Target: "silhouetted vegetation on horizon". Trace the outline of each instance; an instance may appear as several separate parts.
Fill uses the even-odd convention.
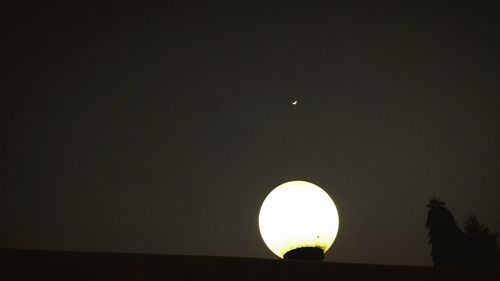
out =
[[[431,254],[434,266],[476,267],[497,267],[499,258],[497,237],[499,233],[493,233],[481,223],[480,223],[475,215],[469,215],[464,224],[464,232],[459,227],[451,212],[445,207],[445,203],[439,199],[435,197],[429,200],[428,208],[429,208],[426,225],[429,230],[429,243],[432,245]]]

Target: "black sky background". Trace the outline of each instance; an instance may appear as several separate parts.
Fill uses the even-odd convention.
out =
[[[163,3],[91,4],[82,1],[63,4],[35,3],[4,7],[2,19],[1,132],[0,247],[177,254],[220,255],[275,258],[260,238],[257,222],[259,208],[267,193],[280,183],[300,178],[321,185],[333,198],[339,210],[341,222],[338,238],[326,258],[331,261],[367,263],[431,265],[425,220],[427,200],[435,194],[445,201],[461,226],[467,213],[476,213],[480,221],[499,232],[500,144],[500,10],[486,0],[461,4],[454,2],[428,4],[420,1],[405,4],[346,1],[332,3],[172,1]],[[297,98],[299,106],[290,105]]]

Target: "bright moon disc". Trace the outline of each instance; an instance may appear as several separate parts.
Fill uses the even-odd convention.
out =
[[[339,218],[336,206],[328,194],[321,188],[311,183],[304,181],[291,181],[280,185],[270,192],[262,204],[259,215],[259,227],[261,235],[266,245],[273,253],[282,258],[288,251],[303,247],[315,247],[320,248],[325,252],[330,248],[336,238],[339,226]]]

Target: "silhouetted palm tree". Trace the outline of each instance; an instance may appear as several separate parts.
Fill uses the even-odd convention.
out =
[[[429,242],[432,247],[431,254],[434,266],[460,266],[465,265],[466,257],[465,259],[464,235],[458,226],[451,212],[445,207],[445,203],[434,196],[429,202],[427,206],[429,208],[426,226],[429,230]]]

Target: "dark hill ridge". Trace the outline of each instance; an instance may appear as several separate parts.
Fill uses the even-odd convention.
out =
[[[96,252],[75,252],[5,249],[0,249],[0,254],[2,265],[2,280],[302,280],[403,280],[500,280],[500,273],[499,269],[489,270],[400,266],[376,265],[319,262],[272,260],[267,259],[228,257],[197,256],[147,254],[102,253]]]

